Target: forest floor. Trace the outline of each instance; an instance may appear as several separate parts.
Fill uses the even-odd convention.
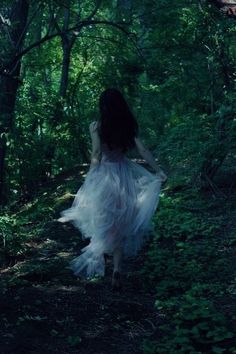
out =
[[[112,265],[112,258],[108,259],[105,277],[91,280],[82,280],[74,276],[68,266],[69,261],[79,254],[80,249],[87,244],[81,240],[81,234],[70,223],[62,224],[56,221],[60,210],[69,205],[74,198],[68,191],[77,190],[78,176],[74,174],[64,179],[66,187],[61,187],[62,180],[58,180],[55,185],[42,190],[39,196],[20,209],[21,218],[25,217],[24,232],[29,235],[24,244],[24,251],[18,254],[13,261],[6,262],[1,268],[0,291],[0,354],[7,354],[75,353],[86,354],[122,354],[163,353],[153,347],[143,349],[144,340],[156,340],[161,337],[160,326],[168,321],[165,309],[156,306],[158,284],[156,280],[150,284],[147,272],[140,272],[145,262],[148,245],[136,258],[125,261],[123,267],[123,277],[124,287],[119,291],[113,291],[111,287]],[[234,298],[236,289],[231,280],[227,283],[232,291],[222,306],[226,316],[231,317],[236,309]],[[224,218],[224,213],[222,223],[227,233],[231,234],[235,227],[235,209],[228,208]],[[222,248],[222,241],[217,241],[221,252],[225,252],[225,256],[231,259],[231,266],[236,264],[235,251],[236,238],[232,235],[230,247]],[[209,350],[196,352],[201,354],[218,352]],[[231,335],[230,342],[231,349],[235,343]],[[217,353],[236,353],[228,350]],[[220,202],[218,207],[216,214],[220,211]],[[37,220],[40,214],[43,219]],[[179,271],[184,274],[184,268]],[[235,326],[235,315],[233,323]]]
[[[0,353],[7,353],[33,353],[84,353],[88,354],[137,353],[142,353],[140,347],[144,337],[154,333],[161,319],[161,314],[154,308],[155,294],[147,293],[143,287],[143,279],[135,274],[143,264],[143,254],[134,260],[124,264],[124,288],[119,291],[113,291],[111,287],[112,259],[108,260],[106,276],[102,279],[98,278],[91,281],[80,280],[72,275],[71,271],[65,267],[70,256],[79,252],[78,247],[71,236],[70,242],[57,236],[73,233],[73,229],[68,225],[60,225],[53,221],[48,227],[45,237],[30,243],[29,255],[10,268],[6,268],[1,279],[3,293],[0,300],[1,321],[3,325],[0,330]],[[57,239],[52,238],[56,233]]]

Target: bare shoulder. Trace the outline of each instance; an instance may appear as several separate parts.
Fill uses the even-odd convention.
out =
[[[96,121],[94,121],[90,123],[89,128],[90,132],[92,133],[96,131],[98,126],[98,122]]]
[[[137,144],[139,142],[139,138],[140,137],[136,136],[134,138],[135,143]]]
[[[140,138],[136,136],[134,139],[135,141],[136,146],[139,151],[144,151],[148,149],[146,147]]]
[[[135,143],[137,147],[141,145],[142,143],[142,142],[138,136],[135,136],[134,139]]]

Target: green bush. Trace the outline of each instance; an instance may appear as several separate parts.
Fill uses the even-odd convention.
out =
[[[25,239],[24,235],[20,232],[20,228],[19,221],[15,218],[14,217],[7,214],[3,215],[5,216],[0,216],[0,247],[1,253],[8,257],[13,257],[23,252],[24,250],[24,239]]]
[[[219,252],[219,232],[221,225],[221,218],[211,218],[204,212],[204,216],[185,210],[183,198],[178,195],[170,197],[162,196],[160,203],[161,207],[154,219],[155,225],[155,235],[147,253],[147,258],[141,273],[146,275],[148,287],[156,288],[156,309],[165,314],[165,321],[159,328],[159,340],[148,338],[144,340],[142,348],[145,354],[164,353],[189,353],[193,354],[208,353],[223,353],[231,350],[233,334],[230,322],[216,305],[216,299],[220,299],[225,293],[227,286],[233,279],[232,265],[224,253]]]

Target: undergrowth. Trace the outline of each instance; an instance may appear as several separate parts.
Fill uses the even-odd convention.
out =
[[[155,224],[155,236],[149,248],[142,272],[146,276],[148,287],[155,288],[156,294],[156,300],[155,304],[156,310],[163,314],[164,320],[160,325],[153,338],[146,338],[143,343],[143,350],[145,354],[161,353],[165,354],[184,353],[188,354],[215,353],[236,353],[235,340],[235,324],[236,316],[227,314],[224,308],[229,308],[235,289],[233,285],[235,276],[234,267],[230,254],[233,250],[229,246],[236,237],[230,234],[226,248],[222,233],[224,219],[222,213],[217,212],[216,202],[209,200],[202,200],[192,191],[184,196],[177,193],[169,196],[161,195],[160,206],[154,220]],[[191,204],[199,207],[190,207],[189,201],[193,200]]]
[[[224,199],[225,213],[222,212],[222,200],[202,196],[193,190],[175,193],[161,194],[158,210],[154,218],[154,237],[147,253],[145,262],[141,273],[146,280],[145,285],[148,291],[155,289],[155,309],[161,316],[162,320],[154,334],[145,338],[142,347],[144,354],[185,354],[236,353],[235,339],[236,319],[235,313],[236,309],[233,299],[236,293],[235,282],[234,258],[236,239],[232,226],[225,231],[225,225],[231,217],[235,216],[235,209]],[[41,192],[31,201],[21,206],[18,210],[8,208],[0,217],[0,260],[2,264],[8,264],[9,260],[24,254],[27,250],[26,244],[30,240],[34,240],[47,223],[59,216],[59,212],[70,205],[73,199],[73,194],[79,187],[78,179],[73,178],[62,185],[57,185],[53,189]],[[37,271],[38,264],[34,264],[33,273]],[[58,268],[57,262],[51,268]]]
[[[36,238],[45,227],[46,224],[59,216],[60,211],[70,206],[73,199],[73,195],[70,191],[76,192],[81,183],[81,178],[80,176],[76,178],[70,178],[64,181],[63,184],[53,186],[45,191],[41,189],[33,199],[20,205],[18,204],[6,207],[1,210],[0,217],[0,265],[13,264],[19,257],[23,257],[27,251],[27,243]]]

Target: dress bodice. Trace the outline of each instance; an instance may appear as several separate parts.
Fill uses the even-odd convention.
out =
[[[122,159],[123,159],[124,155],[121,148],[116,148],[111,150],[106,143],[102,143],[101,147],[102,151],[102,157],[103,161],[118,161]]]

